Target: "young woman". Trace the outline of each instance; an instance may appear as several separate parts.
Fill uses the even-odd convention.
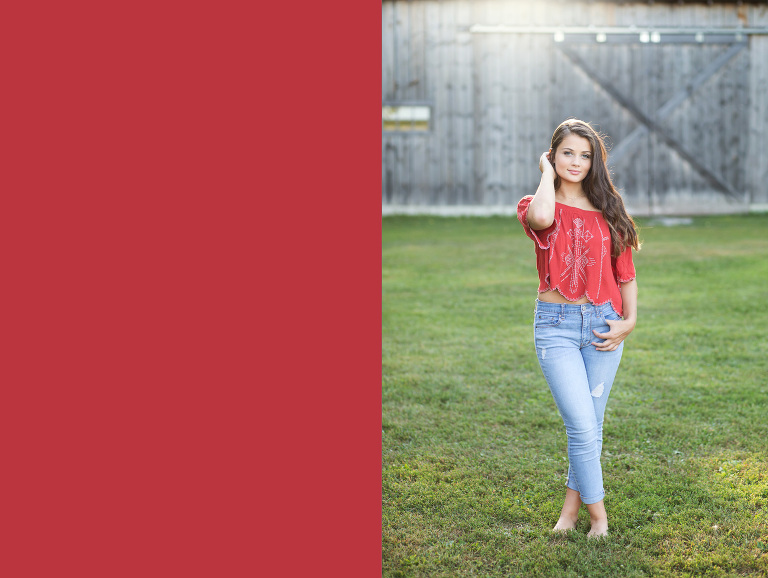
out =
[[[590,537],[607,535],[608,527],[601,466],[602,428],[606,404],[622,354],[624,341],[634,328],[637,320],[637,287],[631,249],[640,250],[634,221],[627,213],[621,197],[612,182],[606,163],[606,150],[600,135],[586,122],[570,118],[558,126],[553,135],[550,149],[540,157],[541,181],[535,195],[523,197],[518,204],[518,217],[528,236],[534,241],[540,285],[535,309],[534,338],[539,363],[563,420],[567,432],[569,465],[565,502],[554,530],[567,530],[575,528],[581,503],[585,504],[591,519]]]

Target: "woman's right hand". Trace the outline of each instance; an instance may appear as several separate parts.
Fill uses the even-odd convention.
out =
[[[550,152],[548,151],[541,155],[539,163],[539,167],[540,171],[544,174],[551,172],[554,178],[554,168],[550,160]]]

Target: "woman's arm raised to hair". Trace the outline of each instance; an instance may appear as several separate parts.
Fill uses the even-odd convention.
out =
[[[539,167],[542,172],[541,180],[537,191],[529,205],[527,216],[528,222],[532,230],[539,230],[547,228],[553,223],[555,214],[555,197],[554,182],[556,174],[552,165],[549,159],[550,152],[544,152],[540,158]]]

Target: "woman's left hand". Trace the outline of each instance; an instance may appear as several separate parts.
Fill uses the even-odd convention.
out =
[[[600,333],[595,330],[592,330],[596,337],[605,340],[601,342],[591,342],[595,346],[597,351],[615,351],[619,346],[635,327],[635,322],[628,320],[613,320],[605,319],[610,328],[608,332],[604,333]]]

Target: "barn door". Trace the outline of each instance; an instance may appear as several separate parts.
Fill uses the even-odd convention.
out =
[[[746,138],[748,131],[748,54],[746,42],[698,42],[693,38],[689,41],[632,43],[624,42],[554,42],[552,73],[553,87],[549,103],[557,118],[577,117],[590,120],[610,136],[609,162],[614,172],[617,184],[633,204],[653,213],[660,207],[674,206],[677,198],[724,196],[737,201],[744,201],[747,187],[745,180]]]

